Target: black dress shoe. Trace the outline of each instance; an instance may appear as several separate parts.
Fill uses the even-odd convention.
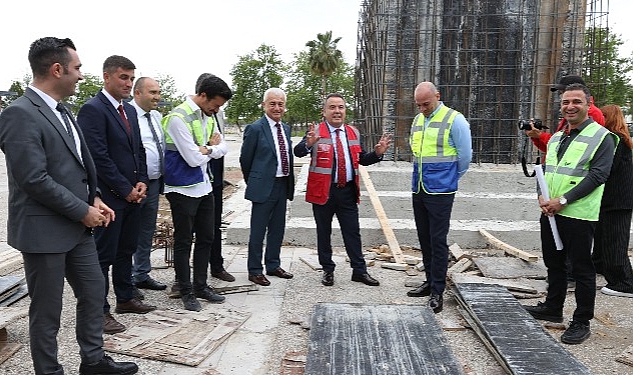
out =
[[[225,270],[220,271],[222,272],[212,273],[212,277],[218,278],[218,279],[229,282],[233,282],[236,280],[234,276],[229,273]]]
[[[361,282],[369,286],[378,286],[380,283],[375,279],[368,274],[367,273],[363,274],[359,274],[353,273],[351,279],[353,281],[357,282]]]
[[[325,286],[333,286],[334,284],[334,276],[333,272],[324,272],[321,279],[321,283]]]
[[[119,375],[132,375],[138,373],[138,366],[132,362],[116,362],[110,357],[106,355],[99,361],[91,364],[80,363],[79,374],[82,375],[112,374]]]
[[[436,294],[432,294],[429,300],[429,306],[433,311],[433,312],[437,314],[443,310],[443,296],[441,295]]]
[[[268,286],[270,285],[270,281],[262,274],[258,274],[256,275],[249,275],[248,280],[256,284],[264,286]]]
[[[293,278],[293,274],[290,273],[284,270],[280,267],[279,267],[273,271],[269,272],[267,272],[267,275],[272,276],[276,276],[280,278],[289,279]]]
[[[431,295],[430,290],[430,285],[426,280],[424,283],[417,288],[413,290],[408,291],[407,294],[410,297],[423,297]]]
[[[141,289],[160,290],[165,290],[167,287],[167,285],[159,282],[149,277],[149,278],[141,282],[134,283],[136,287]]]

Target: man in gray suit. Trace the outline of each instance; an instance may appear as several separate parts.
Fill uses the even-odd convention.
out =
[[[285,230],[286,200],[292,200],[294,191],[294,178],[290,127],[280,121],[285,111],[286,96],[283,90],[276,88],[270,88],[264,94],[262,105],[265,114],[262,118],[245,128],[240,158],[241,169],[247,186],[244,197],[252,202],[251,223],[248,250],[248,263],[249,281],[264,286],[270,285],[269,280],[263,275],[262,258],[264,237],[266,237],[266,253],[264,259],[267,275],[290,279],[293,275],[281,268],[280,250]]]
[[[96,170],[82,133],[61,100],[74,94],[77,82],[83,78],[80,71],[81,63],[72,40],[47,37],[32,42],[28,56],[33,74],[33,83],[26,90],[24,95],[13,102],[0,116],[0,147],[5,154],[9,186],[8,244],[22,252],[26,279],[31,301],[29,312],[29,329],[31,352],[36,374],[65,374],[57,359],[57,333],[59,329],[65,276],[77,300],[76,334],[81,356],[80,374],[136,374],[138,366],[130,362],[116,362],[104,354],[102,337],[104,284],[91,228],[108,225],[114,218],[114,211],[102,202],[98,192]]]

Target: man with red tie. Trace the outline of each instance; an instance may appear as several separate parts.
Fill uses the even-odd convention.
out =
[[[282,123],[281,119],[285,111],[286,96],[284,91],[279,88],[269,88],[264,94],[262,105],[266,115],[245,128],[240,158],[240,164],[246,185],[245,198],[252,202],[251,223],[248,250],[248,266],[249,280],[257,285],[267,286],[271,284],[264,274],[262,264],[264,236],[266,239],[266,252],[264,258],[267,275],[287,279],[291,279],[293,275],[281,268],[280,253],[285,227],[287,200],[293,200],[294,182],[293,161],[290,153],[291,147],[291,135],[289,126]]]
[[[350,259],[350,264],[353,270],[351,280],[371,286],[378,286],[379,282],[368,274],[362,252],[358,207],[360,192],[359,165],[370,165],[381,161],[384,153],[389,147],[391,142],[391,135],[383,134],[374,151],[368,153],[363,150],[359,131],[355,127],[345,124],[346,107],[344,98],[339,94],[333,93],[326,96],[323,111],[325,121],[316,126],[311,125],[306,135],[294,149],[294,156],[301,157],[311,154],[311,160],[307,184],[306,201],[312,203],[313,212],[317,228],[317,246],[319,261],[323,269],[322,284],[326,286],[333,286],[335,264],[332,260],[331,234],[332,228],[332,217],[336,215],[340,225],[346,251]]]

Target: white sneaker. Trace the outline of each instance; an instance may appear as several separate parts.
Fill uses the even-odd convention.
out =
[[[604,287],[600,289],[603,294],[614,296],[623,297],[633,298],[633,293],[620,292],[606,287]]]

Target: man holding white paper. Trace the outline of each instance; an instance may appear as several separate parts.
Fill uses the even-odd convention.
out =
[[[539,190],[539,205],[542,211],[540,220],[543,257],[548,273],[549,284],[546,301],[535,306],[525,306],[526,310],[535,318],[559,323],[563,321],[563,307],[567,291],[566,268],[565,260],[568,256],[572,265],[572,273],[576,283],[575,297],[577,306],[568,329],[562,334],[561,341],[568,344],[580,344],[590,336],[589,322],[594,315],[596,288],[596,275],[591,256],[592,245],[595,226],[599,216],[600,205],[605,183],[610,173],[617,137],[591,119],[588,115],[590,96],[589,90],[585,86],[578,84],[568,85],[562,96],[561,111],[568,123],[565,128],[555,133],[549,141],[544,169],[550,199],[546,200]],[[549,218],[553,216],[564,248],[560,251],[557,250]]]

